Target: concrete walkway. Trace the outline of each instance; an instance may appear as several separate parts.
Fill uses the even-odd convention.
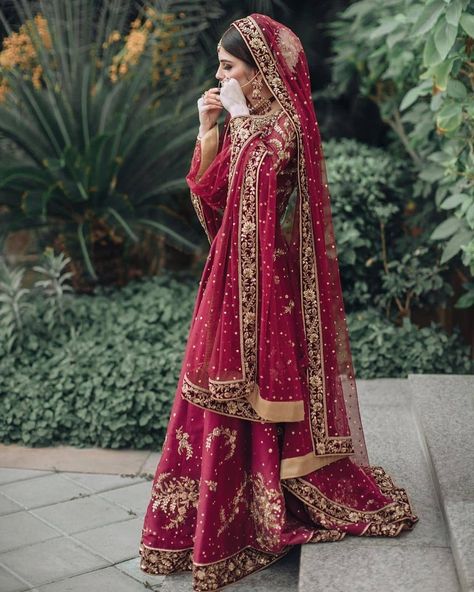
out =
[[[392,539],[375,537],[347,537],[340,542],[297,546],[283,560],[227,588],[244,592],[319,592],[329,588],[336,592],[461,592],[474,591],[474,467],[474,376],[410,375],[408,379],[380,379],[357,382],[363,421],[371,464],[383,466],[397,484],[407,489],[414,510],[421,520],[414,530]],[[141,529],[159,453],[145,451],[122,451],[60,447],[42,449],[0,445],[0,592],[84,592],[138,592],[146,589],[167,592],[192,591],[190,572],[165,576],[148,576],[139,569],[138,549]]]

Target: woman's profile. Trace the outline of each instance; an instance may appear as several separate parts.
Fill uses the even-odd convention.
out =
[[[198,101],[200,127],[187,180],[196,213],[210,242],[210,250],[200,281],[178,385],[142,531],[140,568],[148,574],[168,574],[183,570],[191,570],[194,591],[217,590],[267,566],[284,556],[294,545],[340,540],[346,536],[395,536],[414,527],[417,521],[405,490],[396,485],[381,466],[370,466],[360,414],[343,300],[321,140],[312,100],[307,60],[300,40],[289,28],[267,16],[255,13],[233,22],[217,46],[219,86],[209,89]],[[283,234],[282,217],[292,209],[289,231]],[[224,108],[228,112],[222,127],[216,122]],[[288,207],[292,194],[296,195],[294,208]]]

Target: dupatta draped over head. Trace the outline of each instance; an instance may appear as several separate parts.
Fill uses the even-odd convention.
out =
[[[187,179],[195,209],[211,244],[209,256],[203,274],[188,341],[188,353],[181,396],[192,403],[222,414],[260,422],[292,423],[295,429],[285,429],[281,468],[281,478],[297,477],[349,454],[358,465],[369,466],[359,409],[341,286],[323,151],[311,94],[308,64],[300,39],[288,28],[265,15],[254,13],[231,23],[241,34],[265,81],[281,108],[276,114],[227,117],[216,155],[201,177],[197,173],[202,162],[195,158]],[[286,257],[292,289],[288,302],[292,321],[283,341],[279,338],[281,323],[274,312],[276,266],[279,255]],[[278,178],[286,173],[297,194],[289,242],[281,239],[280,219],[289,202],[281,204],[278,197]],[[296,142],[296,153],[292,156],[287,148]]]

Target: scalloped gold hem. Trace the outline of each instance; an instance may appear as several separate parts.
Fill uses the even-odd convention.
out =
[[[192,558],[193,552],[192,547],[181,550],[168,550],[149,547],[142,542],[139,547],[140,561],[140,569],[150,575],[166,575],[179,571],[192,571],[193,579],[193,591],[200,592],[216,591],[236,582],[253,573],[265,568],[283,557],[293,548],[290,544],[280,553],[270,553],[248,546],[219,561],[203,564],[194,563]]]

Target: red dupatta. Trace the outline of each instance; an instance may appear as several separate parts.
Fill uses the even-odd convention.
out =
[[[277,114],[227,118],[216,156],[199,180],[196,176],[202,155],[198,144],[187,179],[193,203],[211,245],[201,282],[189,335],[182,395],[186,400],[212,411],[253,421],[294,422],[308,438],[291,441],[283,453],[281,478],[306,474],[347,454],[360,465],[369,466],[359,409],[341,286],[323,151],[311,94],[308,65],[300,40],[291,30],[265,15],[254,13],[232,23],[239,31],[252,54],[266,83],[282,108]],[[283,248],[294,288],[295,341],[277,344],[278,324],[272,315],[275,271],[275,254],[281,246],[277,190],[279,174],[290,161],[292,141],[296,145],[297,179],[295,208],[290,240]]]

